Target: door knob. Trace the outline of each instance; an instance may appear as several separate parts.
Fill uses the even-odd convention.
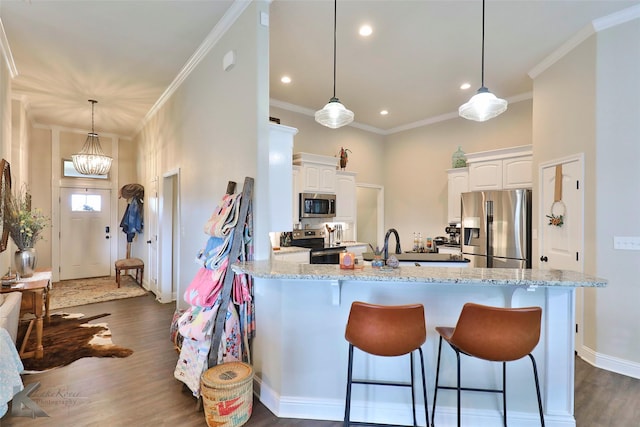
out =
[[[151,244],[153,242],[151,240],[147,240],[146,242],[147,244]]]
[[[107,235],[106,234],[105,239],[110,239],[110,237],[111,236]]]
[[[541,256],[540,259],[540,261],[545,262],[549,261],[548,260],[547,256]]]

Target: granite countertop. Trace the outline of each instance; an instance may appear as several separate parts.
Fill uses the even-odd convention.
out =
[[[453,267],[425,267],[403,266],[389,271],[385,271],[367,266],[360,269],[350,270],[340,269],[338,265],[310,264],[298,264],[275,261],[254,261],[232,264],[233,271],[240,273],[246,273],[258,278],[275,279],[310,280],[341,281],[345,280],[362,281],[369,281],[439,283],[465,285],[533,286],[552,287],[556,286],[573,287],[606,287],[607,280],[585,274],[567,270],[518,269]]]

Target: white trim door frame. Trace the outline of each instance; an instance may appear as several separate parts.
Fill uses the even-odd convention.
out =
[[[158,237],[159,235],[157,258],[158,256],[159,273],[158,298],[160,302],[166,303],[177,300],[178,279],[180,272],[180,232],[181,228],[180,211],[180,168],[165,172],[162,177],[160,196]]]

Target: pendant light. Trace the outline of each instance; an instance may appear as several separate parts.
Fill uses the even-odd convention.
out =
[[[484,85],[484,53],[485,31],[485,0],[483,0],[482,5],[482,63],[481,86],[477,93],[466,103],[459,107],[459,115],[466,119],[482,122],[495,117],[506,111],[508,104],[506,100],[498,98],[487,89]]]
[[[334,0],[334,42],[333,51],[334,55],[333,60],[333,95],[325,106],[320,110],[315,113],[315,120],[319,123],[330,128],[335,129],[351,123],[354,118],[354,113],[346,108],[339,100],[336,96],[336,40],[337,8],[337,0]]]
[[[94,107],[97,102],[96,100],[88,100],[92,105],[92,118],[91,131],[88,135],[82,149],[78,154],[72,155],[72,161],[75,168],[78,172],[84,175],[105,175],[109,172],[112,161],[112,158],[105,155],[101,148],[98,135],[94,130]]]

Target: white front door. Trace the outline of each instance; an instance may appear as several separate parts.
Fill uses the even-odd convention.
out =
[[[540,203],[541,207],[539,229],[540,258],[538,264],[539,269],[559,269],[583,272],[584,268],[584,230],[583,226],[584,210],[584,180],[583,159],[581,155],[549,162],[540,165],[541,184],[540,189]],[[580,355],[582,343],[582,322],[583,303],[582,288],[576,288],[576,349]],[[562,226],[550,225],[552,215],[558,216],[562,215]],[[561,185],[556,186],[556,176],[562,176]]]
[[[111,269],[111,260],[110,256],[111,238],[110,221],[111,215],[110,201],[111,197],[111,190],[101,189],[72,188],[61,188],[60,197],[60,280],[94,277],[109,276]]]

